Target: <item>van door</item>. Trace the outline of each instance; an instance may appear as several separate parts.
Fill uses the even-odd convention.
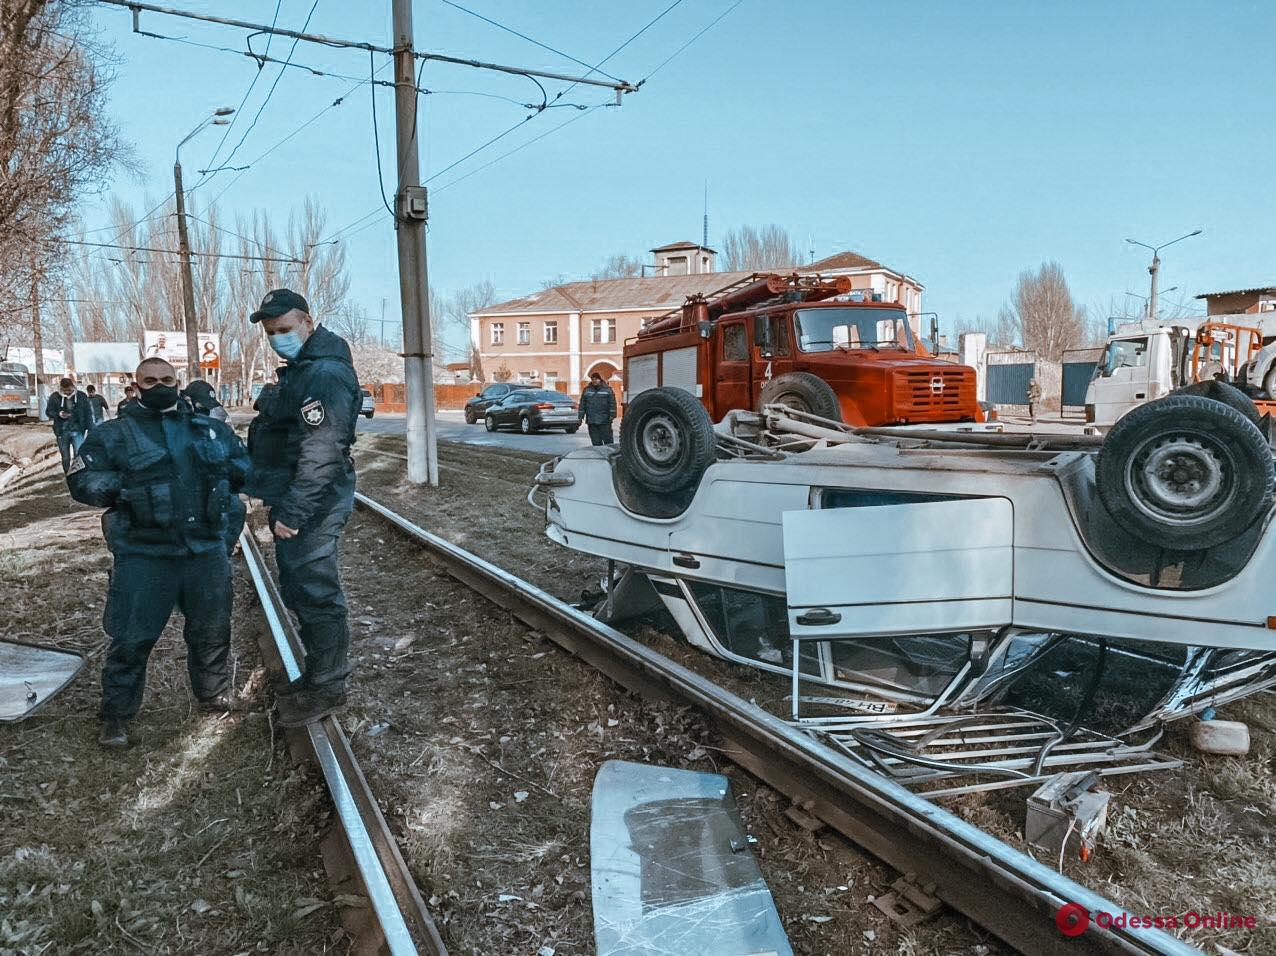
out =
[[[1153,379],[1169,379],[1169,365],[1153,373],[1153,357],[1159,365],[1168,362],[1164,347],[1169,339],[1163,335],[1156,336],[1161,347],[1154,350],[1150,348],[1150,336],[1144,335],[1109,340],[1091,385],[1090,394],[1095,409],[1094,422],[1099,425],[1111,425],[1131,409],[1155,397]]]
[[[1013,509],[1006,498],[967,499],[785,512],[783,519],[785,574],[790,632],[793,637],[844,638],[944,633],[1001,628],[1011,623],[1013,584]]]
[[[750,365],[750,351],[745,320],[741,319],[720,323],[717,332],[717,367],[713,383],[714,404],[711,410],[711,417],[718,422],[732,409],[752,409]]]

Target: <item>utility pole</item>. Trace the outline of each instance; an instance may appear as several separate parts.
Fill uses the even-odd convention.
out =
[[[187,358],[187,383],[193,381],[198,375],[199,352],[198,347],[198,324],[195,312],[192,268],[186,220],[181,166],[180,161],[176,161],[174,167],[174,175],[183,304]]]
[[[393,48],[396,103],[396,134],[398,165],[398,185],[395,206],[403,330],[406,395],[407,478],[412,483],[438,486],[438,472],[431,322],[430,324],[425,227],[428,214],[427,193],[419,181],[417,94],[415,79],[411,0],[392,0]]]
[[[34,366],[36,386],[37,413],[40,420],[46,420],[45,411],[46,398],[44,382],[44,361],[42,327],[39,287],[41,275],[37,272],[32,278],[30,298],[31,302]]]
[[[1159,270],[1160,266],[1159,251],[1184,239],[1193,237],[1201,234],[1203,230],[1198,229],[1194,231],[1169,242],[1157,246],[1153,246],[1127,238],[1127,243],[1143,247],[1153,252],[1153,258],[1148,270],[1151,276],[1150,291],[1146,314],[1147,322],[1152,323],[1156,322],[1158,312],[1157,305]]]

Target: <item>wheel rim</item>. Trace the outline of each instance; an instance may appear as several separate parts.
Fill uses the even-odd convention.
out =
[[[640,443],[645,458],[654,465],[661,468],[669,468],[680,458],[683,445],[680,433],[673,419],[665,413],[654,413],[642,422],[640,433]]]
[[[485,424],[486,428],[490,431],[495,431],[495,422],[493,416],[487,416],[485,419]]]
[[[1137,508],[1156,520],[1178,525],[1193,525],[1209,521],[1227,508],[1236,494],[1236,470],[1234,460],[1227,448],[1211,436],[1193,433],[1154,436],[1135,448],[1126,467],[1125,480],[1127,494]]]
[[[812,410],[808,405],[799,395],[793,393],[789,393],[781,396],[778,403],[797,411],[807,414],[811,414]]]
[[[520,423],[521,429],[524,433],[530,432],[531,427],[529,419],[523,418]]]

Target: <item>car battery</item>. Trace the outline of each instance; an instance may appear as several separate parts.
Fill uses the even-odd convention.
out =
[[[1066,849],[1072,852],[1083,862],[1088,861],[1106,824],[1110,793],[1090,789],[1098,780],[1098,775],[1090,770],[1056,775],[1045,783],[1028,798],[1025,831],[1026,842],[1061,859]]]

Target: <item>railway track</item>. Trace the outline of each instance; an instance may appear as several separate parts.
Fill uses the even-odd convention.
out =
[[[358,493],[355,504],[410,538],[451,576],[629,690],[644,697],[697,708],[721,736],[723,753],[762,781],[920,885],[934,884],[934,895],[1017,950],[1034,954],[1119,953],[1193,955],[1199,950],[1159,930],[1090,923],[1081,935],[1069,938],[1059,930],[1055,915],[1068,903],[1091,913],[1121,914],[1124,909],[937,806],[869,770],[767,712],[510,573],[429,532],[380,503]]]
[[[294,755],[310,760],[321,772],[332,800],[339,826],[333,832],[335,843],[325,847],[324,860],[330,880],[337,891],[357,890],[368,899],[369,910],[345,910],[347,930],[356,938],[355,953],[387,952],[394,956],[446,956],[445,946],[353,753],[346,735],[336,718],[329,717],[288,733],[289,746]],[[259,642],[269,670],[290,680],[300,677],[304,651],[255,538],[247,528],[241,536],[243,556],[266,619],[267,632]]]

